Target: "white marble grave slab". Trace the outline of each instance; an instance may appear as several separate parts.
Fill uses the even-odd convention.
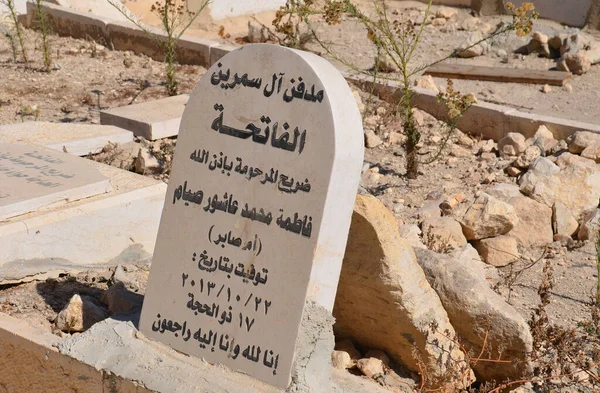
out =
[[[139,328],[148,337],[164,342],[178,350],[246,373],[283,389],[289,386],[300,322],[306,301],[312,301],[326,310],[332,310],[363,160],[363,134],[361,117],[351,91],[342,75],[327,61],[312,54],[272,45],[247,45],[232,52],[213,65],[194,90],[184,112]],[[329,391],[326,385],[314,392]]]
[[[112,189],[109,180],[90,164],[83,159],[38,146],[26,144],[14,144],[0,143],[0,221],[53,205],[77,200],[108,192]]]

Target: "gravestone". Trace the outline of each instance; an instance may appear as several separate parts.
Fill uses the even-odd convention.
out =
[[[194,90],[184,112],[140,323],[140,330],[148,337],[161,341],[182,352],[244,372],[280,388],[288,388],[291,374],[297,375],[299,347],[318,343],[300,343],[297,337],[305,337],[299,325],[312,317],[307,309],[317,309],[331,315],[363,160],[363,135],[361,117],[351,91],[342,75],[327,61],[312,54],[272,45],[247,45],[232,52],[213,65]],[[329,391],[316,377],[312,392]],[[325,365],[329,364],[333,342],[331,336],[331,346],[322,357]],[[330,367],[313,366],[317,372],[330,374]]]
[[[112,191],[109,180],[90,164],[81,162],[79,158],[34,145],[0,143],[0,221],[33,211],[48,206],[73,201]]]

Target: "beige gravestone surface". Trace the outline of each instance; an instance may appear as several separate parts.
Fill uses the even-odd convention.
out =
[[[90,164],[83,162],[80,158],[57,152],[43,147],[26,144],[14,144],[0,143],[0,221],[52,205],[73,201],[112,191],[109,180]]]
[[[230,53],[210,69],[193,92],[184,113],[140,323],[140,330],[149,337],[163,342],[182,352],[239,370],[281,388],[289,386],[299,327],[306,301],[311,301],[330,313],[333,305],[363,160],[363,135],[361,117],[350,89],[341,74],[327,61],[312,54],[272,45],[248,45]]]

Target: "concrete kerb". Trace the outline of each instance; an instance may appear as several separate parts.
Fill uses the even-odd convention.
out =
[[[75,38],[88,39],[92,39],[103,45],[108,45],[110,41],[107,26],[110,21],[109,19],[101,18],[91,14],[80,12],[64,7],[47,3],[42,3],[43,10],[54,32],[62,36],[69,36]],[[27,16],[23,22],[26,26],[31,27],[35,25],[35,6],[32,2],[27,2]]]
[[[527,138],[533,136],[540,125],[545,125],[554,135],[558,139],[564,139],[578,130],[583,130],[600,133],[600,125],[575,121],[571,120],[522,112],[510,107],[483,102],[473,105],[458,122],[458,127],[461,131],[491,139],[497,141],[510,132],[519,132]],[[387,102],[396,102],[403,91],[399,82],[389,81],[385,83],[376,83],[374,87],[372,79],[365,76],[348,73],[345,74],[346,79],[367,90],[373,89],[374,94]],[[446,120],[447,111],[443,104],[438,102],[436,93],[426,89],[414,87],[414,93],[411,101],[413,106],[429,113],[441,120]]]

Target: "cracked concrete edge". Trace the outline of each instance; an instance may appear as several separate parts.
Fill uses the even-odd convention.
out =
[[[264,384],[246,375],[230,371],[221,366],[211,366],[202,360],[181,354],[159,343],[144,338],[127,318],[120,320],[110,319],[95,325],[87,332],[64,340],[30,325],[25,321],[0,313],[0,388],[0,392],[39,392],[46,391],[59,392],[76,391],[90,393],[184,393],[188,392],[219,393],[283,393],[278,389]],[[346,371],[329,369],[333,371],[333,383],[328,393],[386,393],[390,392],[370,380],[352,375]],[[330,337],[328,331],[323,337]]]
[[[49,391],[56,392],[79,391],[89,393],[153,393],[151,391],[103,370],[98,370],[61,353],[54,347],[60,339],[56,336],[33,327],[26,322],[0,313],[0,371],[0,392],[36,392]]]

